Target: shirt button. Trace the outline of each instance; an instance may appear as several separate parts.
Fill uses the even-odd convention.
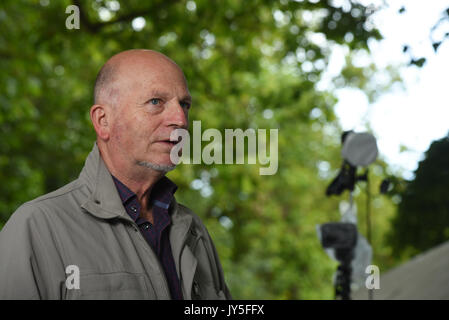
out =
[[[135,213],[137,212],[137,208],[134,206],[133,205],[130,209]]]
[[[144,227],[145,230],[148,230],[150,226],[148,225],[150,224],[145,224]]]

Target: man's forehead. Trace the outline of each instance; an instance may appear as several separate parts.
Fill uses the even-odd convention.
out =
[[[154,51],[148,50],[130,50],[118,54],[112,57],[106,64],[117,65],[120,71],[124,72],[129,71],[133,72],[138,71],[151,71],[154,73],[161,72],[165,72],[182,73],[181,69],[174,61],[162,54]]]
[[[120,53],[110,58],[106,64],[108,70],[111,70],[110,74],[100,87],[109,87],[109,91],[113,87],[121,91],[121,95],[128,93],[132,95],[145,96],[152,93],[167,96],[171,96],[175,95],[180,99],[191,99],[185,77],[180,67],[173,61],[164,55],[155,51],[147,50],[129,50]]]
[[[187,87],[187,82],[181,69],[176,65],[169,62],[159,61],[154,61],[146,59],[138,59],[131,61],[127,61],[120,63],[120,67],[117,71],[117,78],[121,80],[134,82],[137,81],[144,83],[146,85],[152,83],[162,83],[166,86],[170,84],[178,86],[182,86],[183,85]]]

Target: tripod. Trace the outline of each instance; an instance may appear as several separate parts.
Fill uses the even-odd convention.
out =
[[[351,300],[350,296],[351,288],[350,290],[352,268],[351,266],[351,262],[353,258],[353,249],[336,249],[336,257],[340,263],[337,269],[335,287],[335,300]]]

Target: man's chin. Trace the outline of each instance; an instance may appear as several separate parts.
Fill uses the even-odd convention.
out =
[[[137,163],[137,164],[146,168],[148,168],[159,172],[166,173],[176,168],[176,165],[172,164],[159,164],[143,161],[141,161]]]

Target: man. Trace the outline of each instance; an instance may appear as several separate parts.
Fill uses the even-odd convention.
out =
[[[188,115],[191,99],[183,72],[173,61],[160,53],[149,50],[129,50],[113,56],[100,70],[95,86],[95,101],[90,110],[90,116],[97,135],[97,140],[78,179],[55,191],[24,204],[13,214],[0,233],[0,299],[230,299],[216,250],[205,227],[194,213],[176,202],[173,195],[177,186],[164,175],[174,167],[169,153],[177,141],[170,141],[171,131],[188,127]]]

